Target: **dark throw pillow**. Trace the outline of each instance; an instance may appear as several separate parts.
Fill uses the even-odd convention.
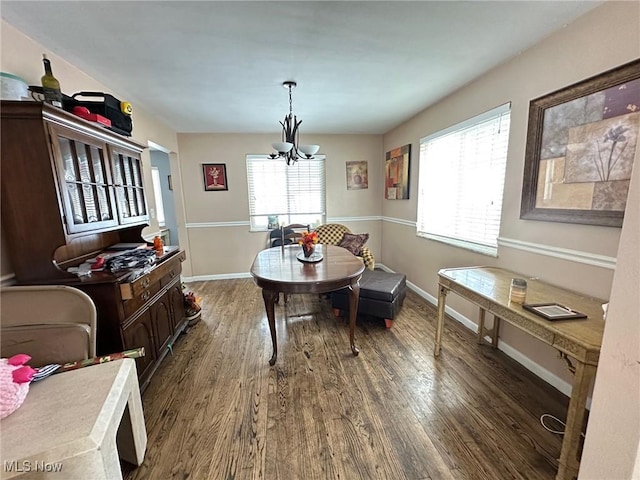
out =
[[[338,246],[345,248],[349,251],[354,255],[361,255],[362,248],[367,241],[369,237],[369,233],[357,234],[351,234],[345,232],[343,237]]]

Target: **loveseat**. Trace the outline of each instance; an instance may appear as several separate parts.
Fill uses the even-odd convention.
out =
[[[317,227],[315,231],[318,235],[318,243],[340,246],[344,246],[345,238],[345,233],[354,236],[350,230],[346,226],[339,224],[324,224]],[[363,245],[354,252],[352,253],[362,259],[366,267],[370,270],[374,270],[375,266],[375,258],[374,256],[368,247]],[[353,239],[363,241],[363,244],[368,238],[368,234],[358,234],[359,239]]]

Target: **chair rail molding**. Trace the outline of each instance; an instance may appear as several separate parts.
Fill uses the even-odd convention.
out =
[[[498,237],[497,241],[499,247],[503,247],[515,249],[546,256],[608,269],[615,270],[616,264],[616,258],[608,256],[587,252],[541,244],[503,237]],[[415,228],[417,222],[398,218],[382,216],[382,221],[392,223]]]
[[[358,217],[327,217],[326,222],[327,224],[332,223],[359,222],[370,221],[378,221],[382,220],[382,216],[362,216]]]
[[[213,222],[191,223],[186,223],[185,225],[187,229],[192,228],[208,228],[231,227],[243,227],[250,226],[250,221],[233,221],[231,222]]]
[[[541,255],[548,256],[578,263],[614,270],[616,266],[616,258],[597,254],[547,245],[530,242],[502,237],[498,237],[498,246],[525,251]]]
[[[398,224],[407,226],[416,228],[416,221],[413,221],[404,219],[382,216],[382,220],[386,222]]]
[[[210,228],[243,227],[250,226],[250,221],[246,221],[213,222],[200,222],[186,223],[185,225],[187,229],[198,228]],[[379,221],[383,218],[379,216],[362,216],[360,217],[327,217],[326,223],[359,222],[372,221]]]

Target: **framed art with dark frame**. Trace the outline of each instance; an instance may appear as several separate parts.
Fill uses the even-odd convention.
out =
[[[626,64],[534,100],[530,101],[520,219],[620,227],[622,225],[633,164],[638,144],[640,125],[640,59]]]
[[[410,165],[411,143],[400,147],[398,147],[386,152],[385,165],[385,199],[390,200],[394,200],[409,199],[409,179]]]
[[[204,187],[205,191],[224,191],[228,190],[228,187],[226,171],[226,164],[202,164],[203,169]]]

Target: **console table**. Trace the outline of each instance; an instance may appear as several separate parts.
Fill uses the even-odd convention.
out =
[[[584,421],[587,396],[596,372],[604,329],[602,306],[605,301],[583,295],[533,279],[528,279],[526,303],[558,303],[587,315],[586,319],[578,319],[549,321],[526,310],[522,306],[508,301],[511,278],[527,278],[520,274],[497,268],[488,267],[447,268],[439,271],[438,318],[435,337],[434,357],[440,355],[447,292],[452,291],[480,307],[479,316],[478,343],[482,344],[486,336],[490,336],[492,347],[497,347],[501,319],[513,325],[532,336],[557,349],[574,375],[574,381],[567,413],[566,426],[556,480],[567,480],[577,477],[579,466],[578,453],[582,428]],[[492,329],[488,330],[484,325],[486,312],[493,314],[495,318]]]
[[[2,436],[0,440],[2,468],[0,478],[46,478],[48,473],[52,478],[69,479],[91,478],[97,480],[122,479],[119,457],[135,465],[143,463],[147,440],[144,418],[134,359],[124,359],[70,371],[49,377],[31,385],[24,403],[17,410],[1,421]]]

